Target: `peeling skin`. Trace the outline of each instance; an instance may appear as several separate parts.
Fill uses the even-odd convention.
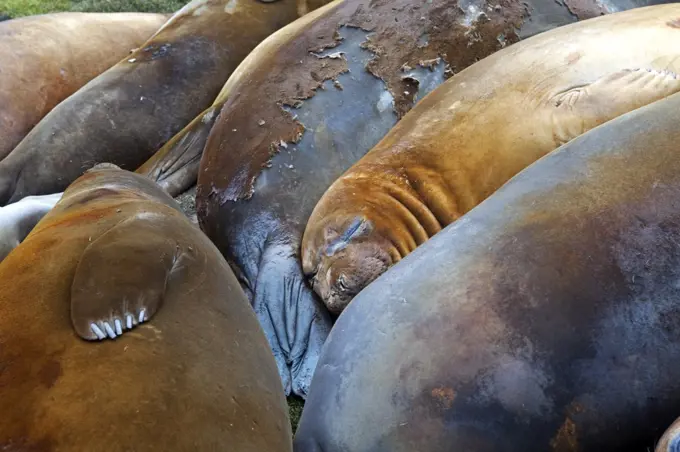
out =
[[[279,0],[267,3],[257,0],[239,0],[238,7],[227,13],[224,9],[231,0],[194,0],[178,12],[157,32],[139,48],[54,108],[0,164],[0,205],[15,202],[25,196],[61,191],[91,166],[102,161],[112,162],[128,170],[136,169],[213,102],[231,73],[259,42],[297,17],[296,0]]]
[[[559,146],[610,120],[680,91],[680,81],[672,61],[678,55],[673,44],[680,35],[678,30],[664,24],[680,12],[677,4],[632,10],[549,31],[500,51],[467,69],[448,81],[420,103],[385,136],[383,140],[334,182],[317,204],[307,224],[301,250],[303,270],[312,280],[315,289],[330,310],[338,314],[351,299],[392,265],[480,203],[520,171]],[[371,226],[371,232],[349,237],[341,253],[327,254],[324,250],[348,229],[357,218]]]
[[[200,114],[170,140],[157,152],[135,171],[138,173],[146,175],[156,182],[173,196],[183,193],[196,183],[200,161],[206,141],[218,114],[226,101],[234,85],[234,80],[237,80],[252,69],[253,63],[257,60],[254,56],[257,52],[251,52],[234,71],[220,91],[212,105]],[[316,8],[320,5],[314,4],[309,5],[305,0],[298,1],[298,7],[302,4],[305,11],[310,8]],[[261,44],[263,48],[268,48],[270,39],[266,38]],[[230,2],[225,8],[234,8],[234,3]]]
[[[450,75],[529,34],[523,27],[536,11],[548,11],[533,20],[533,30],[555,27],[576,21],[564,5],[556,5],[553,0],[506,1],[480,4],[481,13],[471,15],[454,0],[415,2],[408,0],[338,0],[305,16],[271,36],[268,45],[277,48],[273,52],[263,45],[250,54],[260,62],[234,80],[233,95],[225,102],[208,139],[200,168],[197,195],[198,216],[201,227],[231,262],[259,315],[279,363],[285,390],[304,391],[309,380],[293,376],[293,387],[289,385],[295,362],[304,351],[312,320],[324,317],[299,268],[299,246],[303,228],[316,202],[330,184],[394,126],[413,103]],[[305,356],[307,373],[315,358],[308,349]],[[471,26],[464,26],[466,13]],[[323,331],[315,337],[323,342]],[[358,68],[355,61],[366,59]]]

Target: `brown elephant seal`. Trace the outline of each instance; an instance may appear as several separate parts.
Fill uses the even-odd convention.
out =
[[[209,134],[220,111],[227,99],[235,82],[247,74],[261,58],[263,53],[273,53],[281,40],[280,34],[276,39],[266,39],[258,45],[258,51],[251,52],[233,72],[211,106],[200,114],[170,140],[157,152],[135,171],[148,176],[166,190],[172,196],[176,196],[184,192],[196,184],[201,157]],[[320,0],[314,1],[298,0],[298,12],[300,16],[329,2],[328,0]]]
[[[0,119],[0,159],[4,158],[49,111],[92,79],[111,67],[154,34],[168,19],[170,15],[143,13],[56,13],[15,19],[0,24]]]
[[[332,182],[374,146],[415,103],[445,80],[446,75],[458,71],[524,37],[578,20],[566,5],[550,0],[504,0],[499,3],[435,0],[429,2],[348,0],[335,2],[318,9],[271,36],[270,40],[285,39],[274,54],[262,54],[259,64],[234,83],[233,92],[221,110],[208,139],[200,166],[197,193],[198,218],[202,228],[228,259],[252,302],[275,354],[286,390],[305,396],[322,345],[333,322],[305,280],[300,263],[300,244],[305,225],[315,205]],[[599,5],[583,1],[594,8],[592,14],[581,14],[581,19],[602,13]],[[623,9],[635,6],[632,2],[607,2]]]
[[[680,418],[677,418],[666,431],[657,445],[654,452],[680,452]]]
[[[56,204],[61,199],[62,193],[38,196],[31,196],[24,198],[16,203],[0,208],[0,261],[4,259],[10,252],[20,244],[36,225]]]
[[[0,165],[0,205],[17,201],[24,196],[60,192],[96,162],[110,162],[134,171],[165,143],[210,105],[231,73],[241,61],[262,39],[297,17],[296,0],[263,1],[259,0],[194,0],[178,12],[152,37],[135,52],[93,80],[50,112],[27,136]]]
[[[106,166],[86,173],[68,188],[58,205],[43,219],[25,241],[0,264],[0,398],[7,409],[0,418],[0,450],[23,451],[193,451],[230,450],[242,452],[291,451],[292,442],[286,404],[271,352],[256,318],[227,263],[205,235],[182,215],[173,200],[147,178]],[[72,321],[80,335],[92,340],[99,333],[122,337],[101,342],[84,341],[73,333]],[[150,323],[139,324],[152,316],[152,305],[163,304]]]
[[[600,17],[551,30],[506,48],[464,70],[439,87],[420,102],[367,154],[332,184],[316,206],[306,227],[302,242],[302,266],[312,285],[331,312],[339,314],[355,295],[392,265],[487,197],[518,172],[552,150],[592,128],[625,113],[679,91],[680,53],[674,43],[680,36],[680,28],[668,25],[680,17],[680,4],[651,6]]]
[[[295,439],[296,452],[466,451],[471,452],[616,451],[649,450],[676,416],[680,400],[680,284],[680,128],[680,93],[613,119],[572,140],[525,169],[462,218],[441,231],[366,287],[341,314],[323,350]]]

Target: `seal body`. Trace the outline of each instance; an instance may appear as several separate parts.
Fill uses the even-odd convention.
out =
[[[318,366],[296,437],[296,451],[403,451],[442,452],[451,450],[508,452],[649,450],[676,416],[680,397],[680,349],[678,287],[674,282],[680,277],[680,162],[678,154],[680,95],[676,94],[621,116],[583,134],[522,171],[481,204],[429,240],[365,288],[342,313],[330,335]]]
[[[551,30],[504,49],[464,70],[436,89],[411,110],[372,150],[332,184],[316,206],[307,224],[302,244],[303,270],[326,306],[338,315],[356,294],[393,264],[487,197],[518,172],[552,150],[590,129],[629,111],[680,91],[680,68],[676,61],[680,54],[673,44],[680,36],[680,29],[673,24],[680,15],[680,5],[669,4],[645,7],[600,17]]]
[[[258,0],[194,0],[178,12],[153,36],[134,53],[93,80],[49,113],[0,165],[0,204],[10,203],[29,195],[59,192],[91,166],[100,162],[110,162],[134,171],[175,134],[210,105],[233,70],[261,40],[296,17],[296,0],[265,2]]]
[[[266,39],[258,45],[258,50],[249,54],[231,75],[211,106],[200,114],[170,140],[157,152],[135,171],[148,176],[173,196],[182,194],[196,184],[200,162],[207,139],[220,111],[227,99],[236,81],[244,77],[261,58],[262,54],[274,52],[282,40],[280,35],[273,39]],[[328,0],[309,1],[305,0],[297,0],[298,13],[300,16],[329,2]]]
[[[271,37],[272,41],[288,34],[276,54],[263,54],[259,63],[235,84],[212,129],[200,165],[197,194],[198,215],[201,226],[230,262],[251,300],[274,351],[286,389],[305,396],[322,344],[331,326],[331,319],[307,284],[300,265],[299,249],[304,227],[317,201],[332,182],[368,151],[396,124],[412,105],[444,81],[445,77],[524,37],[578,20],[568,7],[550,0],[508,1],[497,3],[434,0],[430,2],[347,0],[332,3],[310,13]],[[579,12],[581,19],[606,12],[594,2],[590,13]],[[620,8],[631,8],[634,3],[615,3]]]
[[[98,168],[85,174],[67,189],[61,201],[0,265],[0,344],[0,399],[11,409],[0,418],[0,447],[10,450],[48,450],[57,452],[78,450],[127,451],[194,451],[199,450],[290,451],[292,443],[286,404],[274,361],[260,326],[226,261],[203,233],[186,219],[172,199],[145,177],[113,168]],[[92,323],[114,339],[95,343],[77,336],[89,337]],[[148,324],[149,310],[140,321],[139,313],[153,305],[159,296],[162,307]],[[123,313],[135,314],[129,326]]]
[[[38,196],[29,196],[16,203],[4,207],[0,207],[0,261],[6,257],[10,252],[20,244],[42,218],[46,214],[51,210],[61,197],[62,193]]]
[[[168,19],[170,15],[139,13],[56,13],[15,19],[4,22],[0,26],[0,82],[0,159],[4,158],[49,111],[92,79],[111,67],[154,34]]]

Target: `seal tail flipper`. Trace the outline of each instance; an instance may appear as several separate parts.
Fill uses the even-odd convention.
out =
[[[267,248],[263,254],[255,287],[253,307],[275,356],[286,395],[293,393],[305,399],[322,347],[330,331],[332,324],[329,314],[305,281],[299,262],[299,258],[292,247],[285,245],[276,245]]]
[[[221,104],[212,106],[203,112],[177,134],[147,161],[137,169],[136,173],[145,175],[155,181],[173,197],[177,196],[187,190],[196,183],[201,158],[206,141],[221,108]]]
[[[160,233],[152,218],[147,218],[137,215],[118,224],[87,246],[77,267],[71,289],[71,320],[77,335],[87,340],[114,338],[148,320],[156,313],[162,304],[166,286],[174,272],[178,269],[179,247],[176,242]]]
[[[626,69],[601,77],[592,83],[563,91],[551,97],[549,102],[552,108],[551,115],[553,123],[553,136],[558,146],[563,144],[597,126],[631,111],[664,98],[680,91],[680,77],[672,72],[647,69]]]

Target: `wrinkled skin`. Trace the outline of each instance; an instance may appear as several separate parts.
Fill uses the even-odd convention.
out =
[[[176,203],[148,178],[105,165],[88,172],[67,188],[61,200],[40,222],[22,244],[0,264],[0,370],[0,398],[8,409],[0,418],[0,449],[15,451],[88,451],[125,452],[232,450],[242,452],[291,452],[292,441],[287,408],[273,358],[255,316],[227,263],[208,238],[181,213]],[[132,320],[132,327],[111,322],[111,333],[123,333],[114,340],[91,342],[75,335],[91,334],[89,327],[94,320],[101,328],[120,307],[148,303],[157,284],[163,283],[162,306],[149,323]],[[171,255],[172,269],[164,266]]]
[[[400,452],[404,451],[441,452],[454,450],[508,452],[649,450],[676,416],[680,400],[680,350],[678,290],[680,271],[680,160],[678,156],[680,93],[614,119],[578,137],[522,171],[489,198],[391,268],[357,296],[339,318],[325,345],[295,439],[295,452]]]
[[[333,3],[311,13],[269,38],[282,41],[276,52],[263,52],[260,63],[234,84],[234,94],[225,103],[211,131],[200,166],[197,194],[198,218],[202,228],[227,258],[250,298],[274,352],[286,393],[292,392],[305,397],[321,348],[331,327],[331,318],[306,281],[300,263],[300,245],[305,225],[316,203],[330,184],[377,143],[419,99],[443,82],[448,63],[458,71],[512,42],[561,25],[602,13],[594,2],[597,12],[576,17],[567,7],[552,0],[502,1],[498,9],[484,3],[475,8],[455,0],[434,0],[430,2],[349,0]],[[436,59],[438,54],[447,54],[449,61],[432,62],[432,70],[418,63]],[[639,4],[626,1],[614,5],[625,10]],[[412,79],[404,79],[407,61],[413,73]],[[468,18],[470,10],[486,13]],[[362,47],[370,34],[371,49]],[[343,40],[334,39],[335,31]]]
[[[680,14],[680,5],[670,4],[637,9],[597,18],[549,31],[495,53],[448,80],[414,107],[373,149],[333,183],[316,206],[307,224],[302,243],[302,267],[317,293],[332,312],[339,314],[360,291],[406,255],[482,201],[518,172],[549,152],[588,130],[625,113],[680,91],[680,66],[676,61],[680,55],[675,42],[680,36],[680,29],[671,24]]]
[[[138,13],[56,13],[15,19],[0,25],[0,109],[0,159],[5,158],[25,136],[49,111],[92,79],[114,65],[149,38],[169,19],[170,15]]]
[[[25,196],[60,192],[87,169],[100,162],[110,162],[129,170],[135,170],[202,111],[209,107],[234,69],[262,39],[297,17],[296,0],[265,2],[258,0],[194,0],[179,11],[152,37],[128,57],[94,79],[51,111],[0,164],[0,205],[15,202]]]

